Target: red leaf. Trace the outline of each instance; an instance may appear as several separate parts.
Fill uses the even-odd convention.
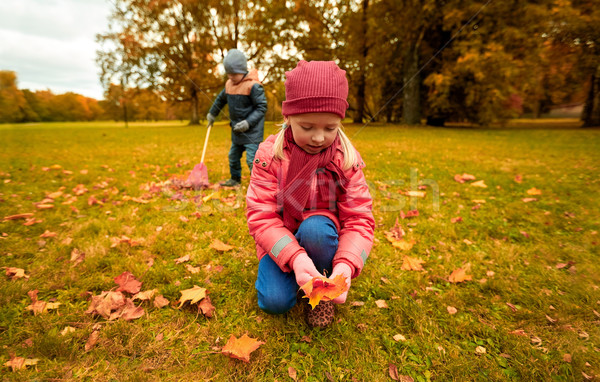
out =
[[[116,290],[117,292],[122,291],[132,294],[136,294],[136,293],[140,292],[142,283],[136,279],[134,275],[127,271],[124,271],[121,275],[117,276],[114,280],[120,287]]]
[[[210,297],[206,296],[208,297],[203,298],[198,305],[198,309],[204,316],[208,318],[212,318],[214,313],[215,309],[211,302]]]
[[[329,301],[339,296],[348,290],[349,286],[344,275],[337,275],[333,280],[325,277],[315,277],[311,280],[301,287],[305,293],[304,297],[309,298],[309,303],[314,309],[322,299],[324,301]]]

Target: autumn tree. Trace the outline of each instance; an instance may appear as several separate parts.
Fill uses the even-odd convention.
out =
[[[583,127],[600,126],[600,10],[596,1],[588,0],[580,0],[566,1],[556,0],[552,12],[552,21],[548,31],[548,35],[552,42],[575,53],[577,73],[579,74],[579,80],[587,84],[587,95],[582,116]]]
[[[21,90],[18,89],[17,84],[17,76],[15,72],[11,71],[0,71],[0,123],[7,122],[22,122],[26,120],[27,112],[27,102]]]
[[[224,81],[217,66],[229,49],[236,48],[243,50],[251,61],[259,68],[277,61],[277,57],[272,53],[280,38],[286,35],[283,31],[289,27],[281,15],[286,8],[284,2],[273,0],[258,0],[252,3],[233,0],[224,1],[210,0],[201,1],[193,0],[162,1],[154,0],[117,0],[111,18],[111,31],[97,37],[104,47],[97,55],[105,76],[127,76],[123,85],[134,84],[138,87],[146,87],[156,90],[168,100],[176,102],[189,102],[191,106],[191,124],[199,124],[199,110],[208,108]]]

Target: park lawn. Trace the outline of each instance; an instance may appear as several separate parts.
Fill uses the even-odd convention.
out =
[[[373,196],[376,227],[374,248],[360,277],[353,280],[347,303],[338,307],[335,322],[326,329],[309,329],[303,319],[302,303],[283,316],[270,316],[258,309],[254,284],[257,266],[253,239],[249,236],[244,215],[247,167],[241,188],[178,192],[160,184],[175,175],[183,175],[199,160],[206,128],[172,122],[131,124],[128,130],[115,123],[11,125],[0,126],[0,217],[31,212],[41,222],[26,226],[23,219],[0,221],[0,267],[24,268],[27,278],[0,277],[0,361],[2,380],[130,380],[285,381],[295,374],[298,381],[392,381],[393,370],[416,381],[474,380],[569,381],[600,375],[600,279],[599,245],[600,130],[524,124],[505,128],[415,128],[379,124],[346,126],[367,165],[365,172]],[[91,296],[117,288],[113,279],[127,270],[142,282],[142,290],[155,289],[170,301],[170,306],[158,309],[150,302],[135,302],[146,310],[141,319],[111,321],[87,314]],[[228,179],[229,129],[222,122],[213,128],[206,161],[211,182]],[[196,285],[207,289],[215,309],[213,318],[206,319],[193,306],[177,309],[180,291]],[[246,335],[264,342],[245,364],[219,353],[231,335]],[[385,237],[397,220],[405,232],[405,242],[415,244],[411,249],[398,249]],[[36,315],[28,310],[31,290],[38,290],[38,299],[59,304],[58,308]],[[3,365],[13,357],[37,359],[37,364],[15,372]],[[423,260],[424,271],[402,270],[405,256]],[[448,282],[451,273],[461,267],[472,279],[457,283]],[[35,204],[59,190],[52,207],[38,210]],[[223,252],[210,247],[218,239],[234,248]],[[87,351],[85,347],[93,331],[98,334],[97,343]],[[401,219],[401,212],[418,209],[418,217]],[[81,262],[70,261],[75,249],[86,254]],[[477,179],[459,183],[453,178],[468,173]],[[75,198],[74,188],[81,183],[88,190]],[[132,240],[110,247],[114,240],[124,235]],[[191,260],[177,265],[175,260],[187,254]],[[422,191],[424,196],[406,196],[407,191]],[[277,129],[270,123],[266,129],[270,134]],[[483,180],[485,188],[471,184]]]

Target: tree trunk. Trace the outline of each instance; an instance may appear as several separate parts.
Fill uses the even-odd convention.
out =
[[[582,127],[596,127],[600,126],[600,64],[596,69],[596,73],[592,75],[591,81],[590,88],[584,107],[582,118],[584,123]]]
[[[191,102],[192,114],[191,119],[189,125],[199,125],[199,121],[198,108],[199,104],[198,99],[198,93],[194,86],[193,88],[192,86],[191,95]]]
[[[356,112],[353,121],[355,123],[362,123],[364,117],[365,103],[366,73],[367,61],[367,57],[369,49],[367,42],[368,23],[367,20],[367,12],[369,4],[369,0],[363,0],[362,27],[362,45],[360,63],[359,76],[357,81]]]
[[[128,128],[128,116],[127,105],[125,100],[123,97],[122,103],[124,123],[125,124],[125,128]]]
[[[404,86],[403,91],[403,112],[402,110],[403,123],[409,125],[416,125],[420,124],[421,115],[420,114],[420,86],[421,80],[419,72],[419,58],[418,53],[419,47],[419,43],[413,43],[404,58],[403,77],[403,82]]]

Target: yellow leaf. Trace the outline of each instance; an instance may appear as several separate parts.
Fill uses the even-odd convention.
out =
[[[11,368],[13,372],[19,370],[23,369],[27,366],[32,366],[37,364],[39,360],[40,359],[27,359],[20,357],[13,357],[3,365]]]
[[[409,250],[413,247],[416,242],[415,240],[405,241],[407,240],[401,239],[400,240],[394,241],[392,243],[393,246],[402,250],[408,251]]]
[[[462,268],[458,268],[451,273],[449,277],[449,282],[454,283],[458,283],[472,280],[472,276],[466,274],[466,270]]]
[[[427,194],[423,191],[416,191],[410,190],[412,191],[406,191],[405,194],[406,196],[417,197],[425,197],[426,195]]]
[[[470,184],[471,186],[483,188],[487,188],[487,185],[485,185],[484,180],[479,180],[481,181],[474,182]]]
[[[527,189],[527,194],[530,195],[541,195],[542,193],[542,191],[534,187],[528,190]]]
[[[209,247],[214,249],[218,251],[222,251],[223,252],[228,251],[234,248],[235,247],[226,244],[217,239],[215,239],[210,245]]]
[[[204,203],[208,202],[210,200],[214,197],[215,193],[212,193],[208,195],[203,197],[202,199]]]
[[[180,303],[179,308],[187,301],[191,304],[196,303],[206,297],[206,289],[194,285],[194,287],[192,288],[181,291],[182,295],[179,300]]]
[[[424,271],[424,268],[421,266],[424,262],[424,260],[407,256],[404,256],[403,263],[401,269],[403,270]]]

